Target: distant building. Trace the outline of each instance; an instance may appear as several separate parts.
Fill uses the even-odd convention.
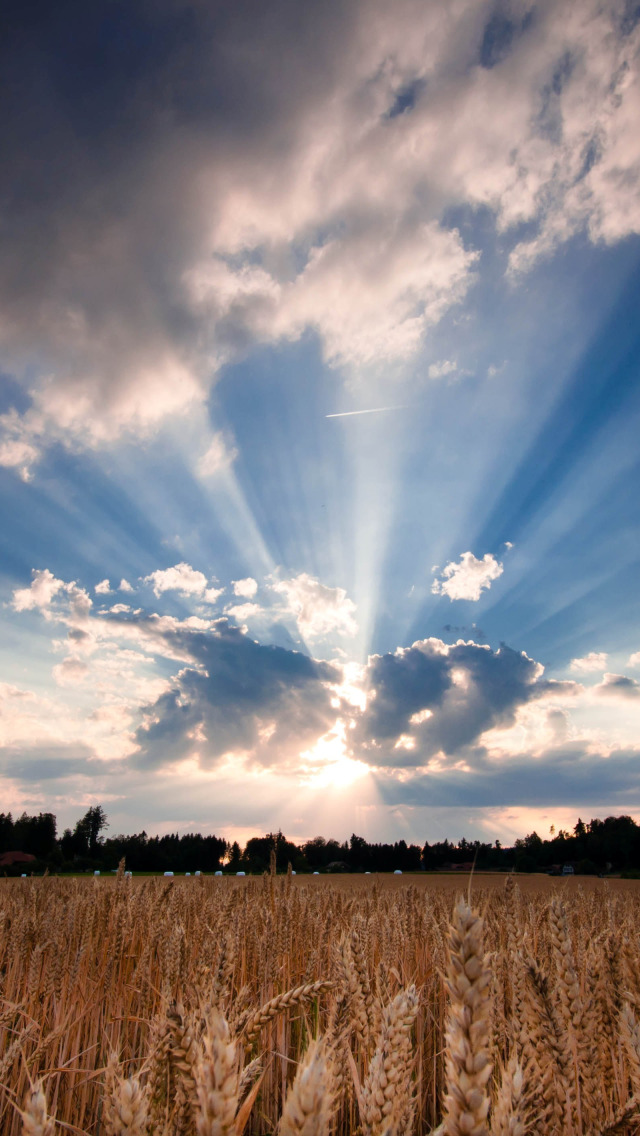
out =
[[[9,867],[18,864],[26,864],[35,862],[36,858],[34,855],[25,853],[18,851],[10,851],[0,855],[0,868]]]

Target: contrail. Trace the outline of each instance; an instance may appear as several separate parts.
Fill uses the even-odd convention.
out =
[[[326,418],[333,418],[368,414],[405,409],[408,407],[404,406],[389,406],[387,407],[375,408],[360,410],[355,410],[344,412],[329,414],[325,415]]]

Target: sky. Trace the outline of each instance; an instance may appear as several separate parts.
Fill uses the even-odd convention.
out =
[[[101,802],[114,832],[203,831],[238,839],[280,828],[293,840],[359,834],[370,840],[513,839],[596,816],[640,813],[640,131],[640,8],[631,0],[332,0],[310,5],[291,0],[100,0],[53,5],[9,3],[2,18],[0,144],[0,811],[55,811],[61,828]]]

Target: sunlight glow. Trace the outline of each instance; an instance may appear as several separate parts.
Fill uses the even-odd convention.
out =
[[[350,758],[346,753],[345,732],[345,723],[339,718],[336,724],[329,733],[323,736],[312,748],[301,755],[301,759],[304,783],[314,788],[325,788],[344,789],[370,772],[369,768],[364,762]]]

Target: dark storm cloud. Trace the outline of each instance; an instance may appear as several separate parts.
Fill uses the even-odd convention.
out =
[[[578,684],[543,680],[541,664],[503,644],[497,651],[469,642],[447,647],[439,640],[426,640],[384,656],[375,656],[369,663],[367,681],[371,698],[354,731],[354,743],[363,745],[369,764],[408,767],[421,765],[432,755],[440,752],[454,759],[488,730],[512,725],[519,708],[534,700],[547,697],[570,697],[581,689]]]
[[[439,652],[428,642],[381,656],[375,656],[369,662],[367,681],[371,697],[363,725],[366,735],[372,739],[381,740],[400,735],[408,729],[410,717],[417,712],[440,705],[444,694],[451,684],[450,670],[446,656]]]
[[[145,721],[135,734],[140,751],[133,759],[137,766],[155,767],[197,752],[204,767],[229,751],[253,751],[254,758],[267,764],[282,756],[278,749],[294,745],[298,753],[330,728],[336,715],[329,684],[340,681],[340,673],[336,668],[297,652],[258,643],[221,620],[210,634],[183,630],[167,633],[165,637],[174,654],[188,655],[198,666],[184,668],[172,682],[171,688],[143,711]]]
[[[24,784],[28,784],[86,776],[91,777],[104,772],[115,764],[95,760],[95,753],[89,746],[73,743],[68,745],[50,744],[0,747],[0,769],[3,775]]]
[[[251,162],[257,172],[279,144],[289,149],[293,124],[310,99],[320,98],[331,76],[341,32],[351,21],[347,5],[320,5],[311,21],[296,19],[297,6],[287,0],[266,6],[256,3],[202,5],[173,1],[72,3],[9,4],[0,38],[3,108],[0,118],[0,197],[2,216],[2,255],[0,259],[0,343],[17,370],[29,362],[56,373],[56,390],[45,389],[46,410],[65,426],[74,418],[68,390],[87,400],[99,421],[87,424],[98,437],[153,418],[153,410],[126,388],[148,386],[147,396],[155,390],[178,405],[196,392],[207,353],[202,327],[184,293],[182,273],[203,255],[203,234],[216,226],[226,163]],[[216,351],[224,354],[226,334],[237,348],[243,321],[228,314],[216,329]],[[171,384],[185,389],[168,393]]]
[[[386,804],[420,806],[497,807],[508,806],[541,807],[594,805],[640,805],[640,751],[632,748],[614,750],[611,754],[595,753],[581,743],[568,743],[562,746],[550,747],[541,755],[527,754],[489,762],[483,750],[469,751],[464,755],[470,769],[448,769],[434,773],[417,773],[408,780],[399,780],[381,773],[375,774],[376,786]]]

